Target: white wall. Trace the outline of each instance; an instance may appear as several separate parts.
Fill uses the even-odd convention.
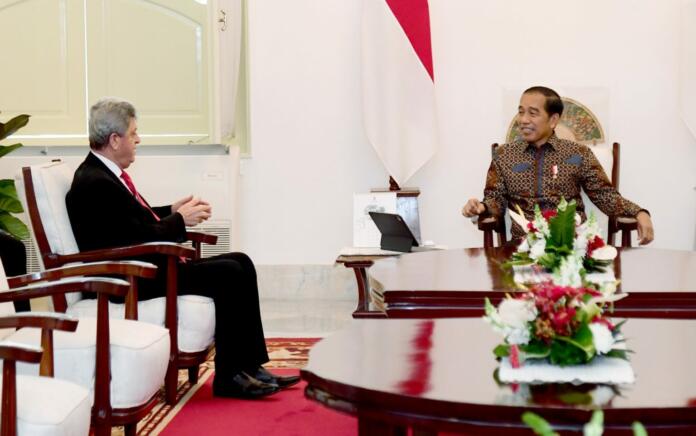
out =
[[[607,140],[622,142],[622,194],[651,211],[656,229],[655,247],[693,250],[696,215],[696,143],[678,116],[679,31],[681,0],[641,0],[561,2],[547,0],[474,2],[458,0],[430,0],[441,142],[437,155],[407,184],[420,187],[422,237],[453,247],[481,245],[481,234],[458,213],[466,198],[481,195],[491,142],[501,141],[515,107],[502,108],[504,90],[542,84],[561,89],[601,88],[607,92],[609,119],[605,121]],[[360,53],[360,0],[256,0],[249,2],[250,130],[252,158],[242,162],[241,226],[243,247],[261,264],[331,263],[340,247],[352,244],[352,193],[386,185],[388,177],[364,135],[361,122]]]

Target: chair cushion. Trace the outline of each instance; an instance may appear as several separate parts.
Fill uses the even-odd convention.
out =
[[[148,323],[113,318],[110,322],[111,392],[111,405],[116,408],[127,408],[142,405],[158,391],[163,382],[169,358],[169,335],[167,329]],[[96,318],[85,317],[80,319],[76,332],[54,332],[54,373],[56,378],[73,382],[90,389],[93,385],[95,373],[96,332]],[[40,345],[40,329],[22,328],[7,339],[24,344]],[[17,364],[17,372],[22,374],[37,375],[39,370],[38,364]]]
[[[215,327],[215,309],[213,300],[207,297],[195,295],[184,295],[178,297],[177,303],[178,313],[178,349],[185,352],[196,352],[206,350],[213,342]],[[162,297],[138,302],[138,320],[164,327],[165,315],[165,307],[166,299]],[[84,299],[68,307],[67,313],[78,318],[85,317],[94,317],[96,313],[96,299]],[[110,319],[123,319],[125,314],[125,305],[109,303]]]
[[[70,382],[52,378],[17,375],[17,434],[37,436],[46,435],[58,435],[62,436],[85,435],[89,433],[91,410],[91,396],[89,390]]]

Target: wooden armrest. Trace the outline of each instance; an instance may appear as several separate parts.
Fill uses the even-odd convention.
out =
[[[191,248],[178,244],[169,242],[153,242],[136,245],[95,250],[66,255],[51,254],[47,255],[48,259],[61,263],[78,262],[89,262],[130,258],[152,254],[159,254],[168,256],[183,257],[191,259],[195,257],[195,250]]]
[[[617,216],[616,219],[617,226],[620,228],[630,226],[637,226],[637,219],[633,217],[621,216]]]
[[[28,312],[24,313],[19,313],[12,316],[6,316],[0,317],[0,328],[15,328],[30,327],[54,330],[69,331],[74,332],[77,328],[78,320],[71,316],[63,314],[51,312]]]
[[[482,231],[496,231],[498,228],[498,219],[494,216],[481,216],[478,221],[478,229]]]
[[[218,238],[218,236],[210,234],[192,231],[187,231],[187,239],[193,242],[209,244],[210,245],[216,245]]]
[[[55,280],[68,277],[79,276],[104,275],[116,275],[131,276],[147,278],[154,278],[157,271],[157,267],[150,263],[138,261],[104,261],[71,265],[50,269],[40,272],[19,276],[9,277],[8,282],[11,289],[17,287],[40,281],[51,280]]]
[[[0,359],[11,361],[19,361],[31,363],[39,363],[41,359],[43,351],[40,347],[6,341],[0,341]]]
[[[10,291],[0,293],[0,302],[6,302],[36,298],[71,292],[94,292],[100,294],[119,296],[125,296],[128,291],[130,286],[129,282],[119,279],[96,277],[73,277],[49,282],[45,282],[35,283],[11,289]]]

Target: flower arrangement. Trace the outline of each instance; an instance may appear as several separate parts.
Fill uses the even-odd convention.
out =
[[[518,213],[510,211],[510,217],[526,231],[526,236],[518,247],[512,258],[511,265],[535,265],[553,273],[554,284],[578,287],[586,284],[583,279],[588,272],[602,272],[617,255],[616,249],[606,244],[601,237],[595,216],[592,212],[586,222],[581,223],[580,217],[576,212],[576,204],[574,200],[569,203],[562,199],[556,210],[542,210],[536,205],[533,221],[528,221],[518,206]]]
[[[508,357],[512,368],[518,368],[528,359],[546,360],[552,364],[561,366],[576,365],[588,363],[599,355],[627,359],[627,350],[621,345],[620,330],[622,323],[614,325],[604,314],[610,304],[622,298],[626,294],[604,293],[592,288],[557,285],[549,282],[533,286],[526,292],[505,298],[496,309],[487,298],[485,302],[485,320],[504,337],[504,343],[493,349],[497,358]]]

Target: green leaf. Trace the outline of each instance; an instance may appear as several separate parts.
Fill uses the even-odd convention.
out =
[[[561,394],[557,397],[565,404],[572,405],[588,405],[592,403],[592,397],[590,394],[581,392],[571,392],[567,393]]]
[[[30,115],[23,114],[15,117],[10,120],[4,124],[0,122],[0,141],[8,137],[27,124],[29,121]]]
[[[632,428],[634,436],[648,436],[648,434],[645,428],[640,422],[636,421],[632,423]]]
[[[574,201],[571,201],[563,210],[559,203],[558,214],[549,220],[549,224],[550,236],[547,242],[547,247],[555,247],[556,249],[565,248],[568,252],[572,251],[575,232],[575,217],[576,205]],[[562,199],[562,204],[566,201]]]
[[[19,200],[17,192],[13,180],[5,179],[0,180],[0,212],[5,211],[3,212],[19,213],[23,212],[22,204]]]
[[[525,412],[522,416],[522,421],[534,431],[536,435],[543,436],[558,436],[558,433],[555,432],[550,424],[540,416],[532,412]]]
[[[612,349],[608,353],[604,354],[608,357],[616,358],[620,358],[626,360],[628,360],[628,350],[618,349]]]
[[[29,236],[29,232],[27,227],[22,221],[6,212],[0,212],[0,229],[2,229],[19,239],[24,239]]]
[[[557,339],[564,340],[575,345],[581,349],[585,352],[587,356],[587,360],[591,359],[594,355],[596,351],[594,345],[592,332],[587,324],[580,327],[572,338],[572,339],[564,337],[557,337]]]
[[[506,344],[500,344],[494,348],[493,352],[496,357],[496,358],[500,358],[509,356],[509,350],[510,346]]]
[[[584,436],[601,436],[603,433],[603,418],[604,418],[602,410],[596,410],[593,414],[590,421],[583,427],[583,432]]]
[[[524,355],[524,359],[543,359],[549,356],[551,352],[551,347],[547,344],[542,341],[532,341],[525,345],[521,345],[520,350]]]
[[[557,337],[552,343],[549,358],[552,364],[563,366],[576,365],[586,363],[587,359],[586,353],[569,338],[563,337],[567,341],[559,340],[561,337]]]
[[[0,145],[0,157],[1,157],[23,146],[21,143],[17,143],[9,146],[4,146]]]

